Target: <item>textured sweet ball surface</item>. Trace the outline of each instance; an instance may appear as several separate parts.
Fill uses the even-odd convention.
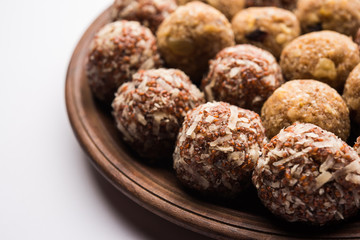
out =
[[[171,13],[177,8],[176,0],[115,0],[112,7],[111,16],[113,20],[131,20],[140,22],[143,25],[151,29],[153,33],[155,33],[162,21]]]
[[[161,66],[162,62],[159,53],[157,52],[156,39],[149,29],[140,25],[139,22],[122,20],[107,24],[98,32],[92,41],[86,69],[89,84],[92,91],[97,98],[106,102],[110,102],[114,99],[114,95],[121,84],[127,81],[131,80],[132,75],[140,69],[149,69]]]
[[[279,58],[282,50],[292,40],[300,35],[300,25],[295,15],[291,12],[284,9],[273,7],[251,7],[238,12],[232,21],[232,27],[234,32],[236,43],[241,44],[248,43],[264,49],[272,53],[277,58]]]
[[[346,80],[349,74],[352,70],[360,61],[360,56],[358,46],[347,36],[331,31],[320,31],[303,35],[290,42],[284,49],[281,55],[280,65],[282,69],[285,79],[289,80],[296,79],[315,79],[326,83],[341,92],[344,86]]]
[[[266,100],[283,82],[283,80],[280,67],[273,56],[268,52],[254,46],[244,44],[226,48],[219,52],[214,60],[211,60],[209,72],[206,78],[203,79],[202,85],[208,101],[218,100],[227,102],[240,107],[252,110],[259,113],[263,104]]]
[[[293,80],[284,84],[273,93],[264,104],[261,113],[262,120],[268,137],[270,138],[279,133],[282,128],[290,126],[292,123],[296,122],[313,123],[328,131],[332,132],[344,140],[348,138],[350,131],[350,124],[349,111],[345,102],[335,89],[333,89],[326,84],[313,80]]]
[[[360,203],[360,158],[352,148],[333,134],[322,129],[312,124],[297,123],[283,130],[263,147],[263,154],[260,158],[253,174],[252,180],[258,191],[258,196],[266,207],[275,214],[291,222],[303,222],[315,225],[322,225],[331,222],[345,219],[357,213]]]
[[[140,71],[134,75],[132,81],[125,83],[120,87],[112,104],[114,116],[118,127],[124,138],[142,157],[154,162],[163,159],[170,160],[175,146],[175,140],[187,111],[204,102],[204,96],[182,71],[171,69],[157,69],[153,70]]]
[[[201,2],[192,2],[180,7],[167,18],[163,22],[160,26],[157,33],[158,46],[161,53],[166,62],[170,67],[179,68],[189,75],[192,81],[200,81],[203,75],[207,71],[208,65],[208,61],[216,55],[223,48],[234,45],[234,37],[231,25],[225,16],[221,12],[210,6]]]
[[[348,107],[349,107],[350,113],[354,121],[355,120],[359,125],[360,123],[360,64],[353,69],[353,70],[346,81],[343,96]]]
[[[298,6],[297,4],[296,14],[301,24],[302,29],[303,33],[315,31],[326,30],[331,30],[350,36],[354,37],[357,31],[360,26],[360,1],[356,0],[319,0],[315,1],[311,0],[298,0]]]
[[[200,1],[208,4],[222,12],[229,20],[231,20],[235,14],[241,10],[245,7],[245,0],[225,0],[227,1],[221,0],[202,0]],[[177,1],[179,5],[183,5],[194,0],[177,0]]]
[[[360,155],[360,137],[358,137],[354,146],[355,151],[359,154],[357,155]]]
[[[174,167],[178,179],[187,187],[205,195],[209,195],[224,198],[232,197],[238,194],[249,185],[252,171],[261,153],[261,149],[266,140],[263,127],[260,118],[256,113],[222,102],[209,102],[195,108],[188,113],[185,119],[177,139],[176,148],[173,156],[174,162]]]
[[[250,7],[259,6],[261,7],[266,6],[271,6],[288,9],[291,10],[295,9],[298,0],[246,0],[246,7]]]

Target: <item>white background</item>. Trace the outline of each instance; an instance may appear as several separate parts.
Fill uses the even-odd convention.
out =
[[[61,1],[41,0],[0,0],[0,145],[0,239],[175,239],[206,239],[206,238],[170,223],[142,208],[124,196],[97,173],[90,164],[89,160],[78,144],[71,129],[66,113],[64,91],[66,69],[73,51],[82,34],[92,21],[107,7],[111,4],[112,0],[65,0]]]

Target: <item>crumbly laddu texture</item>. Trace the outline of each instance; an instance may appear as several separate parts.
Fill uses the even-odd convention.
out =
[[[263,154],[260,158],[254,170],[252,180],[258,191],[258,196],[266,207],[273,213],[291,222],[302,222],[314,225],[323,225],[340,221],[348,218],[356,214],[360,206],[360,158],[354,149],[333,134],[311,124],[297,123],[283,130],[263,147]]]
[[[209,73],[202,83],[202,87],[209,102],[214,100],[227,102],[240,107],[252,110],[259,113],[263,104],[272,93],[276,89],[284,82],[282,76],[280,67],[273,56],[269,52],[251,45],[244,44],[226,48],[219,52],[215,59],[211,60],[210,64]]]
[[[358,153],[359,156],[360,154],[360,137],[358,137],[354,146],[354,150]]]
[[[171,67],[178,68],[184,71],[195,82],[199,82],[202,78],[203,74],[206,73],[208,66],[208,61],[214,57],[223,48],[234,45],[234,37],[231,25],[225,16],[221,12],[210,6],[201,2],[195,1],[180,7],[167,18],[163,22],[160,26],[157,33],[158,46],[161,53],[167,64]]]
[[[165,18],[177,8],[176,0],[115,0],[112,6],[111,15],[112,20],[128,20],[139,21],[143,25],[151,29],[153,33],[156,33],[158,27]]]
[[[118,88],[122,83],[131,80],[132,75],[140,69],[148,69],[160,67],[163,63],[157,50],[156,38],[148,28],[141,26],[138,22],[122,20],[107,24],[97,33],[92,41],[86,67],[86,71],[90,88],[96,97],[104,102],[111,103]]]
[[[248,43],[264,49],[272,53],[278,59],[284,47],[291,41],[300,35],[300,25],[295,15],[291,12],[284,9],[273,7],[251,7],[238,12],[232,21],[232,26],[234,33],[236,43],[241,44]]]
[[[313,79],[321,81],[342,92],[346,80],[349,74],[352,70],[360,61],[360,57],[358,45],[353,42],[350,38],[342,34],[331,31],[320,31],[318,32],[308,33],[297,38],[287,45],[282,52],[280,62],[283,74],[286,80],[299,79]]]
[[[261,6],[259,7],[268,6],[272,6],[292,10],[296,8],[296,5],[298,0],[246,0],[246,7],[250,7]]]
[[[336,90],[321,82],[313,80],[293,80],[284,84],[273,93],[264,104],[261,113],[262,120],[268,137],[270,138],[279,133],[281,129],[287,127],[296,122],[312,123],[317,125],[326,130],[334,133],[339,137],[346,141],[350,133],[350,122],[349,111],[345,102]]]
[[[254,167],[257,162],[266,139],[260,117],[254,112],[237,107],[224,102],[210,102],[201,105],[188,112],[178,136],[175,150],[173,155],[174,163],[174,167],[177,177],[186,187],[194,190],[204,195],[213,196],[217,198],[231,198],[237,195],[251,183],[251,175]]]
[[[202,0],[200,1],[208,4],[222,12],[230,21],[234,15],[245,7],[245,0],[225,0],[227,1],[221,0]],[[177,0],[177,3],[180,5],[184,5],[189,2],[193,1],[195,0]]]
[[[343,97],[349,108],[351,116],[359,125],[360,123],[360,64],[358,64],[353,70],[350,74],[345,84],[344,93],[343,92]]]
[[[300,22],[303,33],[315,31],[326,30],[331,30],[350,36],[355,37],[356,33],[360,26],[360,1],[356,0],[315,0],[317,1],[309,0],[298,0],[297,8],[295,12]]]
[[[199,90],[182,71],[173,69],[155,69],[153,70],[140,71],[134,75],[132,81],[125,83],[120,87],[112,104],[113,110],[113,115],[117,123],[117,127],[120,131],[125,141],[128,142],[139,155],[145,159],[152,162],[162,162],[165,160],[169,161],[173,152],[175,144],[175,140],[187,111],[205,102],[203,94]]]

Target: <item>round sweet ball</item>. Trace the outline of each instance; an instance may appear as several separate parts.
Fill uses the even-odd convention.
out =
[[[358,137],[354,146],[354,150],[358,153],[359,156],[360,154],[360,137]]]
[[[314,31],[327,30],[331,30],[350,36],[355,36],[357,31],[360,26],[360,1],[356,0],[319,0],[315,1],[311,0],[299,0],[297,7],[296,14],[301,24],[302,31],[305,33]]]
[[[236,43],[240,44],[247,43],[254,45],[267,50],[273,54],[278,59],[284,47],[291,41],[300,35],[300,25],[295,15],[291,12],[284,9],[273,7],[251,7],[253,8],[248,8],[241,11],[236,14],[232,21],[232,27],[234,32]]]
[[[341,92],[344,86],[346,80],[349,74],[352,70],[360,61],[360,57],[358,45],[353,42],[350,37],[331,31],[320,31],[303,35],[295,39],[285,47],[281,55],[280,63],[285,79],[289,80],[296,79],[315,79],[326,83]]]
[[[266,140],[264,130],[260,118],[256,113],[222,102],[210,102],[201,105],[188,112],[178,136],[175,150],[173,156],[175,173],[177,177],[184,186],[201,194],[225,199],[234,197],[247,187],[251,182],[251,176],[253,169],[261,154],[261,150]]]
[[[107,24],[96,34],[91,44],[90,51],[86,68],[89,85],[92,91],[97,98],[105,102],[111,102],[114,98],[115,93],[120,85],[125,82],[131,80],[133,74],[140,69],[149,69],[159,67],[163,64],[157,50],[156,39],[149,29],[140,25],[138,22],[122,20]]]
[[[246,7],[252,7],[261,6],[259,7],[268,6],[272,6],[292,10],[296,8],[296,5],[298,0],[246,0]]]
[[[176,0],[115,0],[112,6],[111,17],[114,21],[119,20],[131,20],[140,22],[143,25],[151,29],[153,33],[156,33],[158,27],[165,18],[177,8]]]
[[[360,158],[354,150],[344,142],[333,134],[313,124],[298,123],[290,126],[282,131],[265,145],[263,149],[263,154],[260,158],[254,170],[252,180],[258,192],[258,196],[266,207],[273,213],[290,222],[301,222],[313,225],[321,225],[346,219],[356,214],[360,205]]]
[[[344,93],[343,92],[343,97],[348,106],[350,111],[350,115],[353,117],[354,121],[360,124],[360,64],[358,64],[353,70],[350,74],[345,84]]]
[[[204,96],[182,71],[173,69],[158,69],[154,70],[142,70],[135,74],[131,82],[124,83],[119,89],[112,104],[113,112],[118,128],[122,134],[125,141],[142,157],[148,161],[156,163],[161,163],[165,160],[170,160],[173,152],[177,135],[187,111],[204,102]]]
[[[259,113],[263,104],[272,93],[284,82],[282,76],[280,67],[273,55],[266,51],[251,45],[244,44],[226,48],[219,52],[214,60],[211,60],[209,73],[202,83],[202,87],[206,95],[207,101],[224,101],[240,107],[252,110]]]
[[[234,45],[234,35],[229,22],[223,14],[214,8],[201,2],[195,1],[180,7],[167,18],[163,22],[160,26],[157,33],[158,46],[161,53],[167,64],[171,67],[178,68],[184,71],[195,82],[200,81],[203,75],[207,71],[208,65],[208,61],[216,55],[223,48]]]
[[[231,20],[235,14],[241,10],[245,7],[245,0],[225,0],[227,1],[221,0],[202,0],[200,1],[208,4],[222,12],[227,18]],[[179,5],[183,5],[194,0],[177,0],[177,1]]]
[[[326,130],[334,133],[345,141],[348,137],[350,133],[350,122],[349,111],[345,102],[336,90],[323,83],[313,80],[293,80],[284,84],[273,93],[264,104],[261,113],[262,120],[268,137],[270,138],[279,133],[282,128],[287,127],[296,122],[313,123]]]

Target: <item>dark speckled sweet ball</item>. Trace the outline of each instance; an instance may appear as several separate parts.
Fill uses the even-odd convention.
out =
[[[296,123],[282,131],[263,147],[263,154],[260,158],[253,174],[253,182],[257,189],[259,198],[270,211],[290,222],[302,222],[314,225],[321,225],[346,219],[356,214],[360,205],[360,158],[354,150],[339,138],[332,134],[312,124]]]
[[[123,20],[107,24],[95,35],[90,47],[90,51],[86,68],[88,80],[91,89],[95,96],[100,100],[109,103],[114,99],[114,95],[121,84],[127,81],[131,80],[132,75],[140,69],[149,69],[159,67],[163,64],[157,51],[156,40],[154,36],[148,28],[141,26],[138,22],[132,21],[127,21]]]
[[[173,155],[174,163],[174,167],[177,177],[186,187],[204,195],[214,196],[217,198],[231,198],[238,194],[251,183],[251,173],[261,154],[261,148],[266,140],[264,130],[259,116],[254,112],[247,110],[222,102],[209,102],[195,108],[188,113],[185,119],[177,139],[176,148]]]
[[[272,93],[284,82],[282,76],[280,67],[273,55],[266,51],[257,47],[250,45],[244,44],[226,48],[217,54],[216,58],[210,62],[210,69],[207,77],[203,80],[202,84],[207,100],[211,101],[215,100],[220,101],[224,101],[237,106],[255,111],[259,113],[263,104]]]
[[[150,28],[155,34],[158,27],[166,17],[176,9],[177,5],[175,0],[115,0],[112,7],[111,16],[113,20],[126,20],[139,21],[143,25]]]
[[[173,69],[158,69],[152,70],[140,71],[134,75],[132,81],[125,83],[120,87],[112,104],[114,116],[118,127],[124,138],[133,148],[137,152],[143,157],[152,162],[156,162],[164,159],[171,160],[171,155],[174,149],[176,137],[180,128],[187,111],[204,102],[204,96],[182,71]]]

